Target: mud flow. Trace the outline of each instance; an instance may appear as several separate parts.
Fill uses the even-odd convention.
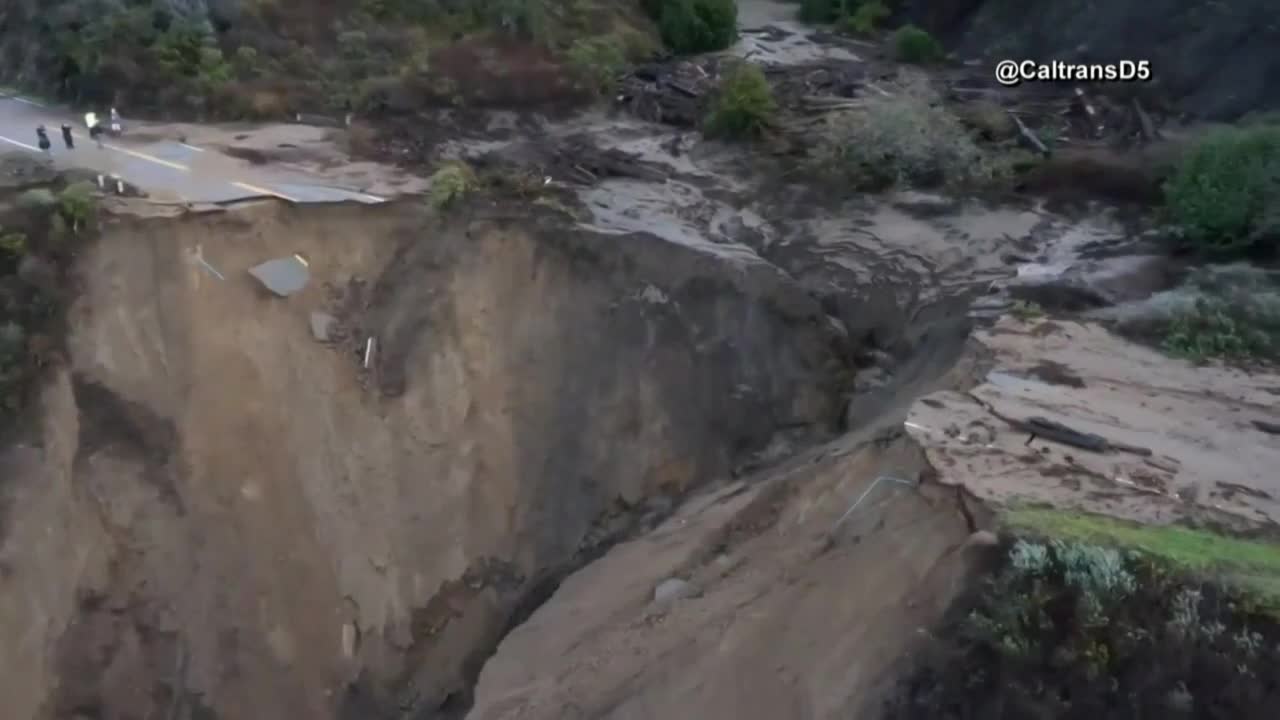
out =
[[[491,114],[487,126],[432,145],[433,161],[462,160],[483,173],[532,178],[541,191],[469,199],[438,212],[416,195],[377,205],[296,206],[270,200],[182,210],[117,198],[96,242],[77,255],[64,359],[51,365],[21,439],[0,449],[0,695],[14,720],[502,718],[869,718],[923,636],[980,566],[984,514],[963,483],[935,483],[939,465],[968,451],[932,448],[903,429],[914,401],[935,391],[961,395],[983,383],[997,350],[970,335],[1023,302],[1092,311],[1165,289],[1178,270],[1149,257],[1113,212],[1065,215],[1033,201],[992,202],[919,192],[835,193],[765,170],[738,147],[705,140],[680,121],[679,108],[637,104],[550,121]],[[795,89],[817,76],[833,87],[862,61],[858,44],[823,37],[791,20],[792,6],[744,3],[742,41],[728,54],[762,56]],[[297,139],[274,127],[268,141],[245,131],[238,157],[259,165],[281,161],[262,147],[287,146],[301,164]],[[298,288],[274,293],[248,271],[279,258],[305,277]],[[1057,388],[1084,381],[1036,356],[1026,362]],[[915,405],[919,423],[946,423]],[[335,177],[376,169],[332,166]]]

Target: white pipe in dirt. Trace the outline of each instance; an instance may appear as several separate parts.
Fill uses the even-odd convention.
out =
[[[373,337],[369,337],[367,341],[363,365],[365,369],[369,368],[372,360],[375,342]]]

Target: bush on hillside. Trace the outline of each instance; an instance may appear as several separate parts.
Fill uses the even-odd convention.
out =
[[[64,274],[81,246],[90,235],[97,217],[96,200],[92,184],[74,184],[56,192],[48,186],[27,190],[3,206],[0,231],[0,431],[4,431],[24,406],[42,365],[49,361],[48,354],[59,345],[48,338],[60,336],[59,329],[72,287]]]
[[[891,41],[895,57],[900,61],[909,63],[920,64],[936,62],[944,57],[945,53],[939,42],[928,32],[916,26],[908,24],[898,28],[891,37]]]
[[[934,644],[885,715],[891,720],[935,720],[1053,718],[1111,720],[1138,718],[1264,718],[1280,701],[1278,628],[1253,596],[1213,583],[1190,578],[1154,557],[1071,541],[1023,541],[1011,546],[1003,567],[967,602],[954,609]]]
[[[834,22],[839,19],[844,12],[844,0],[801,0],[798,16],[801,21],[809,23],[822,24]]]
[[[864,107],[832,115],[819,154],[825,167],[852,183],[854,189],[872,191],[897,186],[929,187],[947,184],[960,185],[990,180],[999,169],[978,145],[957,117],[948,111],[925,80],[912,78],[889,97],[871,96]]]
[[[438,211],[446,209],[452,206],[479,188],[479,178],[471,167],[461,162],[453,162],[444,166],[431,175],[428,196],[429,204]]]
[[[710,134],[735,138],[758,137],[770,123],[778,108],[770,86],[762,70],[756,65],[743,62],[735,65],[722,76],[712,111],[707,120],[706,127]]]
[[[688,54],[717,51],[728,48],[737,39],[737,9],[736,0],[664,0],[658,20],[660,33],[663,41],[671,51],[681,54]]]
[[[851,13],[844,16],[841,20],[841,26],[847,32],[857,35],[867,35],[878,29],[881,22],[891,15],[890,9],[880,0],[862,0]]]
[[[567,60],[580,81],[596,94],[608,94],[613,90],[627,63],[625,48],[616,38],[589,38],[576,41],[568,50]]]
[[[1225,129],[1215,132],[1196,145],[1180,163],[1165,187],[1165,199],[1170,217],[1182,230],[1186,240],[1196,249],[1215,254],[1230,254],[1258,248],[1274,250],[1280,247],[1280,125],[1264,125],[1254,127]]]

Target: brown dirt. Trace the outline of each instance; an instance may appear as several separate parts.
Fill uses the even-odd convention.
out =
[[[907,658],[923,639],[919,628],[930,625],[964,586],[982,552],[961,549],[971,530],[954,497],[928,485],[911,488],[885,482],[840,523],[841,517],[883,472],[913,479],[922,466],[917,453],[899,441],[884,446],[851,436],[755,483],[733,485],[691,501],[653,534],[621,546],[566,581],[552,599],[504,640],[480,676],[473,720],[612,717],[645,718],[694,717],[710,718],[861,717],[877,708],[896,677],[896,658]],[[655,602],[654,587],[668,578],[683,578],[697,588],[689,598]]]
[[[620,498],[631,508],[655,493],[679,494],[723,476],[764,446],[824,435],[840,410],[832,388],[839,368],[815,303],[786,278],[765,268],[732,268],[661,240],[642,243],[572,231],[555,214],[520,211],[511,219],[438,222],[419,204],[291,208],[264,201],[235,211],[115,220],[77,265],[84,291],[70,314],[69,365],[53,374],[43,395],[40,445],[0,452],[8,514],[0,544],[6,591],[0,594],[0,692],[14,718],[64,717],[72,711],[108,720],[165,715],[240,718],[337,717],[355,706],[431,710],[465,694],[482,660],[547,570],[572,569]],[[312,284],[289,300],[267,297],[244,272],[255,263],[296,252],[309,259]],[[336,312],[347,339],[333,346],[315,342],[308,324],[312,311]],[[364,374],[357,353],[369,335],[379,338],[374,370]],[[334,290],[367,286],[356,302],[336,303]],[[221,281],[193,262],[197,253],[224,275]]]
[[[969,396],[952,392],[936,393],[914,406],[907,427],[924,446],[943,483],[957,486],[994,505],[1036,502],[1102,513],[1142,522],[1211,521],[1221,526],[1247,529],[1280,522],[1280,486],[1272,469],[1280,462],[1280,441],[1254,427],[1252,420],[1274,417],[1280,408],[1277,398],[1266,390],[1280,380],[1270,371],[1247,372],[1219,366],[1198,367],[1139,346],[1092,324],[1007,319],[975,339],[992,353],[995,370]],[[1113,443],[1149,449],[1150,457],[1122,450],[1096,452],[1040,438],[1027,445],[1028,433],[1013,429],[973,399],[978,397],[1002,415],[1019,420],[1037,416],[1104,437]],[[1233,491],[1221,487],[1222,478],[1232,478]],[[1047,377],[1045,358],[1054,358]]]

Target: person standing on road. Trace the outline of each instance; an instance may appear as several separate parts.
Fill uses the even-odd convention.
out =
[[[72,133],[72,126],[68,123],[63,123],[61,126],[62,137],[65,145],[68,150],[74,149],[74,141]]]
[[[102,137],[103,129],[97,117],[96,113],[90,112],[85,114],[85,123],[88,128],[90,137],[94,140],[99,148],[103,148],[103,142]]]
[[[38,145],[40,150],[46,154],[51,153],[51,142],[43,125],[37,127],[36,132],[38,139]]]

